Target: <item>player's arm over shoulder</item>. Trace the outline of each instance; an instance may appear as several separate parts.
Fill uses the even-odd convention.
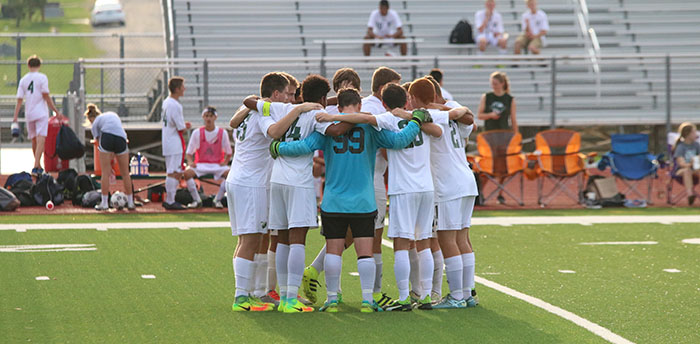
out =
[[[327,137],[317,132],[313,132],[313,133],[304,139],[300,141],[284,142],[280,143],[279,148],[279,154],[283,156],[295,156],[309,154],[313,153],[316,150],[322,149],[324,146],[326,138]]]

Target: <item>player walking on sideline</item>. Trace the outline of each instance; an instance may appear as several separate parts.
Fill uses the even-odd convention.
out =
[[[186,158],[188,163],[188,167],[183,174],[188,183],[195,177],[199,177],[210,174],[213,175],[215,180],[220,180],[227,177],[230,169],[228,163],[232,155],[231,145],[228,137],[228,133],[222,128],[217,127],[215,123],[218,116],[216,108],[209,106],[203,111],[202,116],[206,125],[192,132],[186,153]],[[223,181],[220,186],[219,190],[214,199],[214,206],[217,208],[223,208],[222,200],[226,191],[226,185]],[[201,198],[193,208],[198,208],[202,206]]]
[[[32,149],[34,156],[34,166],[32,170],[32,174],[40,176],[43,172],[40,162],[45,149],[45,141],[47,136],[49,115],[47,106],[59,116],[62,116],[54,104],[50,96],[48,79],[45,74],[39,72],[42,61],[38,56],[34,55],[28,58],[27,63],[29,71],[19,82],[17,92],[17,97],[13,120],[13,125],[16,125],[21,107],[24,100],[26,99],[25,108],[25,120],[27,125],[28,137],[32,142]]]
[[[170,93],[169,97],[164,100],[162,106],[162,149],[165,160],[167,177],[165,182],[166,194],[166,199],[163,203],[164,208],[170,210],[183,210],[187,208],[175,200],[175,196],[179,182],[184,170],[185,154],[185,142],[183,134],[186,129],[190,128],[191,124],[184,121],[183,108],[178,99],[184,95],[185,89],[185,79],[181,77],[176,76],[169,79],[168,86]],[[188,189],[193,198],[197,202],[202,202],[193,179],[189,180],[187,184]]]
[[[398,134],[386,131],[379,131],[366,124],[355,126],[347,134],[331,138],[314,133],[303,141],[278,143],[273,141],[270,151],[275,159],[278,155],[289,156],[309,154],[318,149],[323,149],[327,168],[326,190],[321,207],[321,214],[327,250],[325,260],[328,299],[319,311],[338,312],[338,295],[343,251],[345,247],[345,236],[349,226],[351,230],[358,258],[357,265],[362,292],[362,312],[374,312],[383,310],[373,298],[373,289],[375,274],[375,263],[371,255],[374,232],[374,219],[377,214],[376,204],[373,198],[373,174],[376,152],[379,147],[401,149],[410,143],[418,133],[426,112],[422,111],[415,111],[413,120]],[[361,97],[355,89],[343,89],[338,95],[338,103],[341,114],[336,117],[342,117],[345,113],[358,112],[361,107]]]
[[[245,112],[242,122],[238,122],[239,113],[231,119],[231,124],[238,124],[233,136],[236,146],[230,172],[226,180],[229,217],[233,236],[239,236],[233,260],[236,285],[235,301],[232,307],[234,311],[263,311],[273,309],[272,305],[261,301],[251,296],[256,268],[255,254],[259,249],[263,234],[268,232],[268,215],[269,203],[268,198],[272,160],[269,156],[268,150],[270,141],[267,132],[262,126],[262,118],[256,110]],[[289,82],[287,78],[280,73],[273,72],[265,75],[261,80],[260,93],[263,97],[274,101],[285,102],[294,97],[286,92]],[[292,120],[280,119],[290,123],[304,110],[322,107],[317,104],[310,106],[306,104],[295,108],[288,116]]]

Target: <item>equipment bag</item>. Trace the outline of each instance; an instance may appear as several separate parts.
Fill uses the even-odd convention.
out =
[[[13,188],[14,184],[21,180],[25,180],[31,182],[32,182],[32,178],[30,174],[26,172],[21,172],[10,175],[6,181],[4,187],[8,189],[9,190]]]
[[[31,206],[36,205],[34,198],[32,196],[31,191],[34,185],[30,178],[30,180],[23,179],[16,182],[12,187],[10,191],[15,195],[20,202],[21,206]]]
[[[79,206],[82,205],[82,199],[84,194],[90,191],[94,191],[100,189],[100,185],[91,177],[88,175],[84,174],[76,177],[75,183],[76,187],[74,194],[73,192],[72,201],[73,205]]]
[[[64,192],[68,198],[72,198],[73,194],[77,191],[77,180],[78,174],[75,169],[70,168],[66,170],[60,171],[56,180],[60,184],[64,186]]]
[[[97,190],[92,190],[94,191],[88,191],[82,195],[81,196],[81,203],[82,207],[90,208],[94,208],[100,201],[101,203],[101,192]]]
[[[449,43],[454,44],[471,44],[475,43],[473,36],[472,28],[468,21],[462,18],[456,25],[451,32],[449,39]]]
[[[80,141],[74,132],[70,127],[66,125],[62,125],[56,139],[56,152],[54,156],[58,155],[62,160],[68,160],[83,157],[85,153],[84,146]]]
[[[625,203],[625,196],[618,191],[615,177],[606,177],[595,175],[594,176],[590,176],[587,182],[582,199],[587,200],[585,199],[591,200],[588,197],[588,193],[594,193],[596,198],[589,203],[599,205],[603,207],[622,207]]]
[[[55,179],[50,174],[44,174],[39,177],[37,182],[33,187],[31,191],[32,196],[38,205],[43,205],[50,200],[57,206],[63,203],[64,199],[63,190],[63,186],[56,183]]]
[[[11,192],[4,188],[0,187],[0,211],[12,211],[16,209],[16,208],[20,206],[20,202],[15,195]]]

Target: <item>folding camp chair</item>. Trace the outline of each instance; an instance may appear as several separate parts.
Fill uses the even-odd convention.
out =
[[[600,170],[604,170],[609,166],[613,175],[624,183],[627,188],[621,192],[630,199],[630,193],[634,193],[643,198],[648,203],[653,205],[652,194],[653,179],[658,178],[657,171],[659,164],[659,157],[648,153],[648,148],[649,136],[646,134],[615,134],[611,136],[612,150],[604,155],[597,165]],[[647,189],[646,196],[636,187],[646,179],[647,183]]]
[[[514,200],[520,205],[524,205],[523,200],[523,170],[525,166],[525,156],[522,152],[522,135],[509,130],[495,130],[481,133],[477,137],[477,142],[478,156],[468,156],[469,161],[477,172],[487,177],[497,188],[486,196],[480,193],[482,204],[493,197],[499,194],[499,190]],[[520,193],[519,198],[505,187],[515,179],[520,179]]]
[[[681,176],[675,175],[677,168],[676,161],[673,157],[672,148],[680,135],[676,132],[672,132],[667,134],[667,140],[669,156],[669,161],[668,165],[671,167],[667,172],[667,182],[666,186],[667,198],[667,203],[671,205],[675,205],[688,195]],[[693,189],[696,197],[700,198],[700,194],[695,190],[698,184],[700,184],[700,178],[695,175],[693,178]],[[675,184],[679,185],[679,191],[675,191]],[[700,143],[700,138],[697,139]]]
[[[584,160],[589,156],[580,153],[581,138],[579,132],[563,129],[554,129],[541,132],[535,136],[536,150],[533,154],[536,158],[540,169],[540,176],[538,180],[538,204],[543,207],[549,203],[561,193],[578,202],[582,203],[582,192],[586,173]],[[553,184],[552,188],[545,194],[544,189],[545,180],[550,180]],[[576,191],[572,192],[569,188],[571,181],[576,181]]]

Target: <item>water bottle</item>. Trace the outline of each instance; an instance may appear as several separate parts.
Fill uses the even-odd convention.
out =
[[[132,156],[131,160],[130,161],[130,175],[137,175],[138,173],[138,163],[136,157],[137,156]]]
[[[136,175],[143,175],[142,167],[141,164],[142,156],[140,152],[137,152],[136,159],[137,167],[136,171],[137,171]]]
[[[142,156],[140,162],[141,169],[142,171],[142,175],[149,175],[149,163],[146,157],[147,156]]]

